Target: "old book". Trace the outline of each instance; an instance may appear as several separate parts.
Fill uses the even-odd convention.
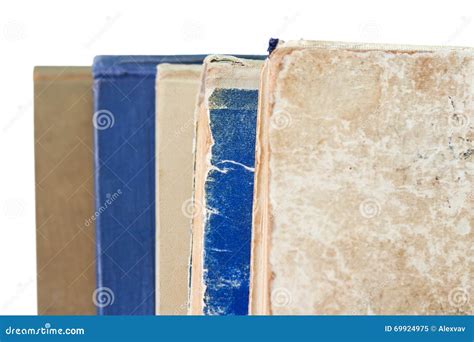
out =
[[[93,69],[94,81],[95,111],[93,121],[95,129],[95,174],[97,250],[97,298],[101,301],[98,306],[100,314],[123,315],[155,315],[155,309],[155,78],[157,65],[163,63],[201,64],[204,56],[98,56],[94,61]]]
[[[196,111],[197,126],[196,141],[195,184],[193,230],[191,294],[190,314],[223,315],[244,315],[248,313],[250,257],[251,219],[253,192],[256,118],[257,112],[259,74],[263,62],[226,56],[209,56],[205,61],[201,89]]]
[[[199,89],[202,65],[159,64],[156,81],[156,217],[156,313],[164,315],[179,315],[186,314],[188,309],[189,275],[190,264],[192,204],[194,163],[193,142],[195,129],[194,124],[194,110]]]
[[[256,189],[253,228],[251,313],[256,314],[472,314],[473,224],[474,218],[472,189],[473,175],[473,108],[474,54],[473,49],[394,46],[299,41],[279,44],[266,63],[262,77],[256,163]]]
[[[34,125],[35,147],[36,207],[37,277],[38,305],[38,315],[91,315],[95,313],[93,294],[95,287],[95,235],[93,218],[93,180],[92,165],[93,161],[92,144],[92,79],[90,67],[36,67],[34,71]]]

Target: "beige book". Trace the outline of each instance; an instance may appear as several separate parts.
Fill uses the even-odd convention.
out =
[[[194,205],[190,315],[245,315],[248,311],[250,260],[251,216],[252,207],[255,151],[255,137],[259,76],[263,62],[229,56],[208,56],[205,60],[200,93],[196,109],[196,119],[197,123],[194,189]]]
[[[262,79],[258,131],[253,231],[251,314],[416,314],[473,314],[474,220],[473,182],[474,178],[473,144],[474,100],[474,53],[473,49],[394,46],[299,41],[279,44],[265,64]]]
[[[34,73],[34,106],[36,201],[37,278],[38,294],[38,315],[95,315],[95,307],[92,299],[95,286],[95,237],[93,217],[93,167],[92,82],[91,69],[87,67],[36,67]]]
[[[156,190],[156,228],[156,313],[164,315],[181,315],[187,313],[188,304],[191,243],[192,197],[193,187],[193,169],[194,110],[200,83],[201,65],[183,65],[159,64],[156,82]]]

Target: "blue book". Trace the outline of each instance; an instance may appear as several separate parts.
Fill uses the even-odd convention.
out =
[[[100,56],[95,58],[93,66],[95,111],[93,119],[95,142],[95,192],[97,255],[97,287],[93,299],[100,315],[155,315],[155,309],[155,78],[157,65],[161,63],[200,64],[205,56]]]
[[[259,76],[262,62],[235,58],[210,56],[206,59],[201,94],[198,104],[194,209],[191,299],[191,313],[210,315],[244,315],[248,314],[250,266],[250,250],[252,230],[252,213],[258,93]]]

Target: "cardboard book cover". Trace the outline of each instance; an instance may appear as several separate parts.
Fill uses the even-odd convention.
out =
[[[265,314],[448,315],[473,313],[472,292],[473,241],[473,167],[474,53],[472,49],[296,41],[286,43],[280,42],[267,61],[262,76],[258,129],[253,229],[251,314]]]
[[[243,59],[227,56],[209,56],[205,62],[200,94],[196,110],[197,127],[196,138],[195,186],[194,201],[193,240],[190,314],[221,315],[246,315],[248,310],[250,263],[250,249],[256,128],[259,78],[262,61]]]
[[[93,218],[93,153],[92,120],[93,109],[92,98],[92,77],[90,67],[36,67],[34,71],[34,113],[36,200],[36,235],[38,310],[38,315],[95,315],[93,296],[95,288],[95,234]]]
[[[200,86],[202,65],[165,64],[159,64],[156,79],[156,241],[156,313],[164,315],[186,315],[188,308],[191,244],[191,232],[194,158],[193,143],[195,130],[194,115],[196,101]]]

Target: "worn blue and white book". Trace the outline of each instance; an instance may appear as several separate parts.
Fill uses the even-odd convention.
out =
[[[95,58],[93,66],[95,111],[93,119],[95,142],[95,210],[97,249],[97,288],[94,294],[94,302],[98,308],[98,313],[106,315],[155,315],[155,78],[157,65],[161,63],[201,64],[204,56],[100,56]]]
[[[254,183],[254,164],[256,132],[259,77],[262,61],[223,56],[210,56],[205,59],[201,90],[196,109],[197,129],[196,133],[195,172],[191,298],[190,313],[210,315],[246,315],[248,311],[253,191]]]

